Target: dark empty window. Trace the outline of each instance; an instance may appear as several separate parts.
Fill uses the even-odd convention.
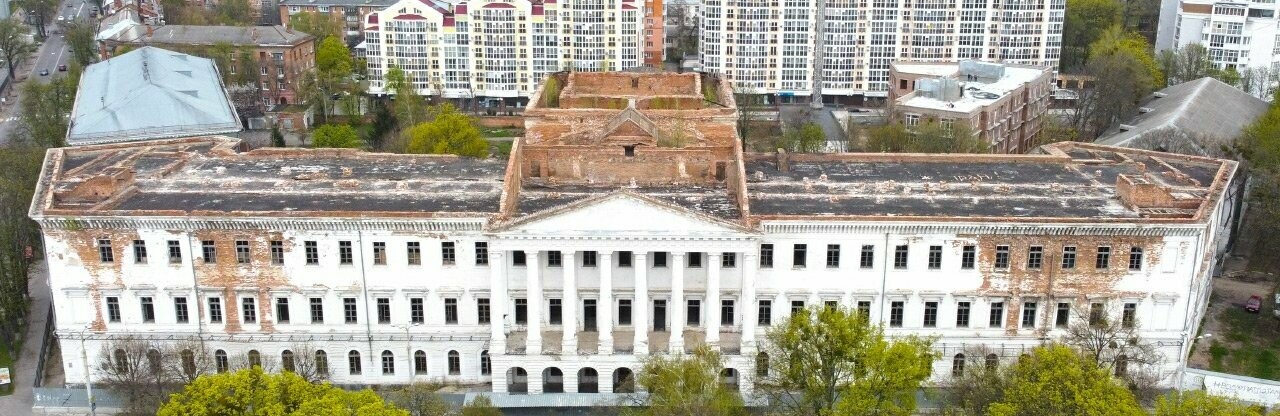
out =
[[[827,244],[826,261],[826,267],[838,268],[840,265],[840,244]]]
[[[807,263],[807,244],[793,244],[793,267],[800,268],[806,267]]]
[[[425,323],[425,316],[424,299],[416,297],[414,298],[410,298],[411,316],[411,323]]]
[[[290,319],[289,298],[276,298],[276,323],[289,323]]]
[[[628,146],[623,146],[624,150],[624,155],[628,157],[632,157],[635,156],[635,147],[634,145],[630,145]]]
[[[378,318],[378,323],[383,324],[389,324],[391,321],[391,307],[389,298],[377,298],[376,303]]]
[[[759,300],[757,325],[771,325],[772,305],[771,300]]]
[[[972,269],[975,267],[976,257],[976,246],[972,245],[966,245],[962,247],[961,269]]]
[[[114,261],[114,255],[112,248],[111,240],[107,239],[97,239],[97,245],[100,257],[100,261],[104,263],[109,263]]]
[[[250,323],[256,323],[256,298],[246,297],[242,299],[242,310],[243,322],[247,324]]]
[[[271,264],[280,265],[284,263],[284,251],[283,242],[279,240],[273,240],[269,242],[270,246],[270,254]]]
[[[1010,251],[1010,247],[1007,245],[1001,245],[996,247],[996,251],[993,268],[1002,269],[1006,269],[1009,267]]]
[[[318,254],[318,246],[316,241],[304,241],[305,260],[307,265],[319,265]]]
[[[1139,271],[1142,269],[1143,255],[1143,249],[1139,247],[1132,247],[1130,251],[1128,269],[1132,271]]]
[[[384,265],[387,263],[386,250],[386,242],[373,242],[373,263],[376,265]]]
[[[971,311],[971,305],[969,301],[957,302],[956,327],[961,328],[966,328],[969,326]]]
[[[721,266],[725,268],[731,268],[736,267],[736,253],[721,253]]]
[[[141,297],[140,301],[142,316],[142,321],[148,323],[155,321],[155,312],[153,298],[151,297]]]
[[[458,299],[454,298],[444,298],[445,310],[445,324],[457,324],[459,321]]]
[[[551,325],[558,325],[562,324],[562,300],[558,298],[548,299],[548,323]]]
[[[512,251],[512,262],[513,266],[525,266],[527,263],[527,257],[525,251]]]
[[[1095,268],[1102,269],[1109,268],[1111,249],[1109,246],[1098,246],[1096,254]]]
[[[1021,324],[1022,328],[1034,328],[1035,324],[1037,308],[1037,302],[1024,302],[1023,306]]]
[[[523,298],[514,299],[515,309],[515,322],[520,325],[527,324],[528,320],[528,306],[527,299]]]
[[[1039,246],[1033,246],[1028,248],[1027,267],[1029,269],[1041,269],[1043,262],[1043,247]]]
[[[687,255],[687,266],[690,268],[698,268],[702,267],[703,253],[699,252],[688,252]]]
[[[223,320],[221,300],[220,298],[215,297],[213,298],[208,298],[208,301],[210,320],[211,323],[221,323]]]
[[[735,322],[735,301],[731,299],[725,299],[721,301],[721,325],[726,326],[732,326]]]
[[[658,268],[667,267],[667,252],[653,252],[653,267]]]
[[[909,245],[899,245],[895,247],[894,260],[894,269],[905,269],[908,267],[908,263]]]
[[[860,268],[869,269],[874,267],[874,245],[862,245],[860,255]]]
[[[698,299],[687,299],[686,324],[692,326],[697,326],[700,324],[701,314],[701,301]]]
[[[248,241],[242,240],[236,240],[235,243],[235,247],[236,259],[238,264],[248,264],[251,262],[249,245]]]
[[[618,325],[631,325],[631,311],[632,303],[630,299],[620,299],[618,302]]]
[[[1069,324],[1070,304],[1063,302],[1057,303],[1057,309],[1055,321],[1055,326],[1058,328],[1067,328]]]
[[[121,313],[119,299],[118,297],[106,297],[106,302],[109,322],[121,322]]]
[[[902,327],[903,325],[904,310],[905,306],[903,301],[891,301],[890,322],[890,327]]]
[[[441,242],[441,248],[442,264],[447,265],[451,265],[456,264],[456,251],[454,242]]]
[[[488,248],[487,242],[474,242],[475,256],[475,265],[488,265],[489,261]]]
[[[189,323],[189,314],[187,301],[187,297],[174,297],[175,319],[177,323]]]
[[[182,263],[182,256],[181,251],[180,242],[176,240],[170,240],[167,242],[169,261],[169,263],[173,264]]]
[[[476,300],[477,308],[477,318],[479,324],[489,324],[491,319],[490,302],[490,298],[479,298]]]
[[[582,254],[582,267],[597,267],[597,257],[598,255],[596,251],[583,251]]]
[[[761,244],[760,251],[760,262],[759,267],[764,268],[769,268],[773,267],[773,244]]]
[[[1137,303],[1125,303],[1123,307],[1122,316],[1122,326],[1125,328],[1133,328],[1136,323],[1136,311]]]
[[[995,328],[999,328],[1003,326],[1004,312],[1004,302],[994,302],[990,304],[989,321],[989,327]]]
[[[339,256],[340,264],[347,265],[353,264],[353,252],[352,245],[351,241],[339,241]]]
[[[941,268],[942,260],[942,246],[935,245],[929,247],[928,264],[928,269],[936,270]]]
[[[147,263],[148,258],[147,253],[145,242],[142,240],[133,240],[133,247],[135,263],[143,264]]]
[[[632,267],[633,257],[633,253],[630,251],[619,251],[617,257],[618,267],[623,268],[627,268]]]
[[[322,298],[310,298],[309,303],[311,319],[311,323],[316,324],[320,324],[324,322],[323,303]]]
[[[937,327],[938,306],[938,302],[934,301],[935,302],[925,302],[924,316],[923,321],[923,326],[929,328]]]
[[[357,302],[355,298],[343,298],[344,321],[348,324],[354,324],[358,322],[358,315]]]
[[[1076,246],[1067,246],[1063,248],[1061,265],[1063,269],[1074,269],[1076,262]]]
[[[563,262],[562,252],[558,251],[548,251],[547,253],[548,267],[561,267]]]
[[[201,244],[202,248],[203,259],[205,263],[216,263],[217,257],[217,252],[215,244],[213,240],[202,240]]]
[[[407,252],[407,264],[412,265],[421,265],[421,247],[419,242],[407,242],[406,248]]]

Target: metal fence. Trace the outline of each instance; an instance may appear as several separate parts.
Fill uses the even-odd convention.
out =
[[[45,374],[45,368],[50,346],[54,341],[54,310],[51,303],[47,312],[46,323],[43,334],[41,338],[41,346],[35,372],[35,379],[33,383],[33,387],[42,387]]]

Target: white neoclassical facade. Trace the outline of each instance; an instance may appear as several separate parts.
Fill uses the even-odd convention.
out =
[[[675,114],[637,104],[622,110],[585,107],[603,100],[576,100],[574,94],[628,96],[627,89],[644,90],[654,75],[597,75],[569,79],[561,108],[527,108],[528,128],[507,162],[429,155],[389,155],[347,150],[271,149],[241,151],[235,138],[207,137],[51,150],[30,215],[43,226],[62,359],[68,384],[87,380],[82,350],[94,371],[117,342],[130,339],[206,350],[218,371],[252,359],[278,368],[299,350],[323,356],[325,374],[336,383],[358,385],[431,381],[475,385],[495,393],[622,392],[644,356],[686,352],[705,342],[725,352],[726,380],[749,392],[769,329],[800,308],[824,304],[863,311],[891,335],[937,336],[934,378],[941,381],[959,366],[1016,358],[1024,351],[1060,336],[1081,309],[1106,308],[1158,346],[1165,360],[1153,368],[1171,384],[1207,302],[1221,231],[1233,221],[1223,191],[1235,172],[1235,162],[1079,143],[1049,144],[1038,155],[743,154],[730,128],[715,134],[717,122],[732,125],[733,110],[714,106]],[[706,133],[674,146],[665,122],[675,116]],[[691,96],[710,78],[684,74]]]

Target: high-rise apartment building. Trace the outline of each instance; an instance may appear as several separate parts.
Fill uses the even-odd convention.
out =
[[[665,56],[664,31],[665,27],[664,14],[664,0],[645,0],[644,14],[644,66],[661,68]]]
[[[1027,65],[1057,66],[1060,54],[1066,0],[704,0],[702,19],[702,53],[705,70],[723,74],[741,91],[777,96],[781,101],[807,101],[813,90],[816,41],[822,40],[821,93],[829,101],[856,101],[864,97],[888,97],[890,64],[895,61],[954,61],[972,59]],[[820,20],[817,12],[825,12]]]
[[[384,75],[392,67],[401,68],[412,81],[419,94],[455,98],[505,99],[510,104],[523,104],[547,74],[564,70],[585,71],[616,70],[641,66],[643,11],[637,0],[512,0],[470,1],[453,4],[432,0],[404,0],[367,16],[364,26],[370,94],[387,94]]]
[[[1174,3],[1177,11],[1172,20],[1163,18],[1157,38],[1157,49],[1179,48],[1192,44],[1200,44],[1207,48],[1210,59],[1218,69],[1234,68],[1242,70],[1246,68],[1275,68],[1280,56],[1280,30],[1277,30],[1276,6],[1274,2],[1259,2],[1251,3],[1204,0],[1187,0]]]

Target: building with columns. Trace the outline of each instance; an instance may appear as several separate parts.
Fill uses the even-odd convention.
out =
[[[889,337],[911,334],[938,336],[934,381],[968,365],[1010,359],[1063,333],[1081,309],[1112,313],[1157,345],[1165,360],[1151,368],[1171,384],[1206,305],[1223,229],[1233,221],[1222,191],[1235,173],[1236,162],[1082,143],[1047,144],[1036,155],[743,154],[734,127],[737,112],[727,83],[703,74],[557,73],[564,86],[556,98],[535,95],[526,111],[526,136],[516,141],[508,160],[368,153],[347,149],[240,149],[238,140],[216,136],[50,150],[30,214],[43,228],[62,359],[68,384],[87,380],[82,353],[96,370],[125,339],[182,349],[181,358],[208,353],[212,372],[256,362],[282,369],[305,354],[335,383],[357,385],[430,381],[471,385],[491,392],[499,404],[518,402],[524,393],[620,393],[629,391],[643,356],[682,353],[707,343],[725,353],[724,381],[750,392],[755,378],[768,373],[765,334],[797,309],[817,305],[857,309],[885,327]]]

